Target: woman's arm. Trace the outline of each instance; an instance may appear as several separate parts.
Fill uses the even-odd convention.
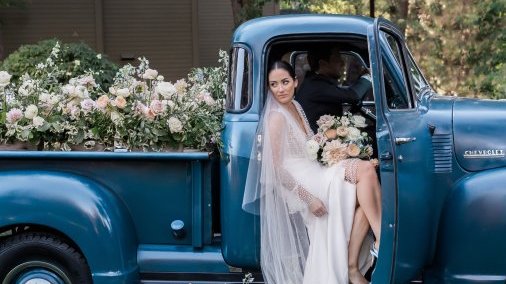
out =
[[[285,118],[283,115],[277,112],[273,112],[269,114],[269,124],[268,129],[270,138],[269,142],[272,150],[274,171],[276,175],[284,187],[297,194],[298,198],[307,205],[312,213],[317,216],[322,216],[327,213],[326,209],[322,201],[313,195],[297,182],[290,172],[283,168],[283,147],[287,147],[287,141],[285,136],[287,132],[287,126]]]

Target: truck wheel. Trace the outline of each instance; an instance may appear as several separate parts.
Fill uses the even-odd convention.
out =
[[[0,244],[0,279],[2,279],[2,284],[70,284],[81,283],[85,284],[92,283],[91,276],[87,263],[80,253],[64,241],[52,234],[31,232],[26,232],[9,238]]]

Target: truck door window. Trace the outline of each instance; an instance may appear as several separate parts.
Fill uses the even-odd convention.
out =
[[[408,70],[408,71],[412,83],[413,89],[417,97],[420,97],[421,93],[421,90],[428,86],[428,84],[418,68],[415,63],[415,62],[410,54],[407,58]]]
[[[384,44],[382,50],[382,60],[383,64],[385,88],[387,102],[389,109],[406,109],[412,107],[412,102],[409,91],[408,92],[404,69],[402,50],[400,43],[394,36],[384,31],[380,31],[381,40]]]
[[[251,99],[250,92],[250,66],[249,53],[245,48],[239,47],[235,47],[231,50],[230,57],[229,77],[230,83],[227,91],[226,100],[226,110],[229,112],[240,112],[249,107]]]

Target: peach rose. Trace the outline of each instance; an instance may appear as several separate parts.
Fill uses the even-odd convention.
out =
[[[360,148],[355,144],[352,143],[348,145],[347,150],[347,154],[351,157],[357,157],[360,153]]]
[[[115,103],[118,108],[123,109],[125,108],[127,103],[126,99],[122,96],[117,96],[115,100]]]
[[[98,107],[102,109],[106,108],[106,107],[109,102],[109,97],[107,95],[103,95],[98,98],[96,103]]]
[[[330,129],[326,131],[325,130],[324,134],[327,139],[335,139],[337,136],[337,131],[334,129]]]
[[[347,136],[349,131],[347,130],[349,129],[343,126],[341,126],[337,128],[336,131],[337,136],[344,137],[346,137]]]

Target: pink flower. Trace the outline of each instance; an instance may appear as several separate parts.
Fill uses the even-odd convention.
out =
[[[166,107],[163,103],[162,101],[158,100],[153,100],[150,105],[151,110],[156,114],[159,114],[165,111]]]
[[[143,110],[143,113],[146,118],[150,120],[154,120],[156,115],[151,108],[147,107],[146,106]]]
[[[82,101],[81,100],[80,106],[81,104],[81,108],[85,114],[91,112],[96,105],[95,101],[94,101],[91,99],[86,99]]]
[[[107,95],[103,95],[98,98],[96,103],[99,108],[104,109],[106,108],[109,102],[110,101],[108,96]]]
[[[22,118],[23,118],[23,114],[22,110],[17,108],[13,108],[7,113],[7,117],[6,118],[8,123],[12,124],[17,122],[18,121]]]
[[[123,109],[125,108],[127,103],[126,99],[122,96],[117,96],[115,100],[115,104],[118,108]]]

